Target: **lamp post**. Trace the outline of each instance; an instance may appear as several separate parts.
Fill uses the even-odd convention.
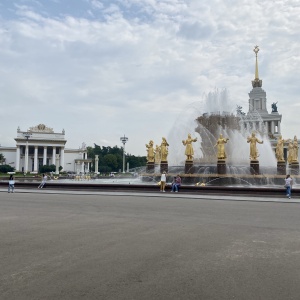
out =
[[[33,134],[29,132],[25,132],[24,134],[23,132],[23,135],[26,139],[25,155],[25,162],[24,169],[24,173],[27,173],[28,171],[28,155],[29,151],[28,146],[28,140],[31,136]]]
[[[122,136],[120,139],[123,145],[123,173],[125,173],[125,145],[128,140],[128,139],[129,138],[125,137],[125,133],[123,138]]]

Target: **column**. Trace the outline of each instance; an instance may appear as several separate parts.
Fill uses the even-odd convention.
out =
[[[16,154],[16,162],[15,167],[17,172],[20,171],[20,147],[21,146],[17,145]]]
[[[269,128],[268,123],[269,122],[265,121],[265,126],[266,132],[268,135],[269,132]]]
[[[28,171],[28,141],[26,142],[25,151],[25,156],[24,169],[24,173],[27,173]]]
[[[44,149],[43,160],[43,165],[46,165],[47,163],[47,148],[45,145]]]
[[[56,154],[56,162],[55,166],[56,164],[56,169],[55,174],[59,174],[59,162],[60,158],[59,154]]]
[[[53,165],[57,164],[56,163],[56,147],[53,147],[52,162]]]
[[[98,174],[98,169],[99,155],[95,155],[95,173]]]
[[[278,123],[278,134],[281,134],[281,124],[279,120]]]
[[[38,172],[38,146],[35,146],[34,153],[34,172]]]
[[[79,168],[80,170],[79,165],[80,167],[80,163],[78,160],[76,163],[76,174],[79,174],[80,173]]]
[[[271,133],[274,134],[275,130],[275,126],[274,121],[271,121]]]
[[[81,173],[84,173],[84,162],[82,162],[81,167]]]
[[[61,147],[60,154],[60,163],[62,167],[62,172],[64,169],[64,147]]]

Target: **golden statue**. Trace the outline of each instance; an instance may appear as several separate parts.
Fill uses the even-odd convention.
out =
[[[259,156],[258,149],[257,151],[256,143],[263,144],[263,141],[261,141],[256,137],[254,132],[253,131],[251,136],[247,138],[247,143],[250,143],[250,159],[253,160],[257,160],[257,159]]]
[[[297,138],[298,137],[294,136],[293,145],[293,162],[298,162],[298,147],[299,149]]]
[[[293,143],[291,139],[289,139],[288,150],[288,155],[287,160],[289,164],[293,161],[294,153],[294,148]]]
[[[154,147],[153,149],[154,142],[151,140],[150,139],[149,144],[146,144],[147,152],[147,162],[154,162]]]
[[[155,154],[155,163],[158,164],[160,163],[161,159],[161,149],[159,145],[156,145]]]
[[[220,136],[215,146],[217,146],[218,149],[217,158],[223,160],[227,158],[225,150],[225,142],[226,144],[229,139],[230,138],[223,138],[222,134],[220,134]]]
[[[284,161],[284,153],[283,148],[284,150],[284,144],[285,140],[283,138],[282,140],[282,135],[280,135],[277,142],[276,151],[275,150],[277,161]]]
[[[160,148],[161,150],[161,161],[167,161],[168,152],[168,148],[169,144],[167,142],[165,137],[162,137],[162,140]]]
[[[194,152],[192,144],[192,142],[196,142],[198,138],[192,139],[191,134],[188,134],[188,138],[186,140],[182,140],[183,145],[186,146],[185,154],[187,157],[186,161],[192,161],[193,159]]]

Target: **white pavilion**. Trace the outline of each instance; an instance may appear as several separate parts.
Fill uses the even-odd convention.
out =
[[[25,172],[38,173],[41,166],[46,165],[53,165],[62,167],[62,170],[67,172],[82,173],[89,172],[92,160],[87,158],[87,149],[85,143],[82,143],[82,146],[77,149],[69,149],[65,147],[67,141],[65,138],[65,131],[63,130],[59,133],[55,132],[50,128],[43,124],[38,125],[30,128],[26,131],[22,131],[18,126],[17,133],[17,137],[15,139],[16,143],[16,147],[0,147],[0,151],[4,156],[6,160],[6,164],[8,164],[15,168],[16,172]]]

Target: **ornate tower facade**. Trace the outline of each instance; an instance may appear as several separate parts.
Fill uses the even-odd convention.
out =
[[[262,88],[262,81],[259,77],[258,64],[258,57],[259,47],[255,46],[253,51],[254,51],[256,57],[255,70],[255,77],[252,81],[252,89],[249,93],[249,110],[247,114],[249,122],[251,123],[251,117],[255,113],[259,115],[263,121],[265,128],[265,130],[271,140],[275,140],[281,133],[281,123],[282,115],[279,114],[277,110],[277,102],[271,104],[272,112],[270,113],[268,112],[267,105],[267,101],[266,92]],[[248,126],[252,127],[251,124]]]

